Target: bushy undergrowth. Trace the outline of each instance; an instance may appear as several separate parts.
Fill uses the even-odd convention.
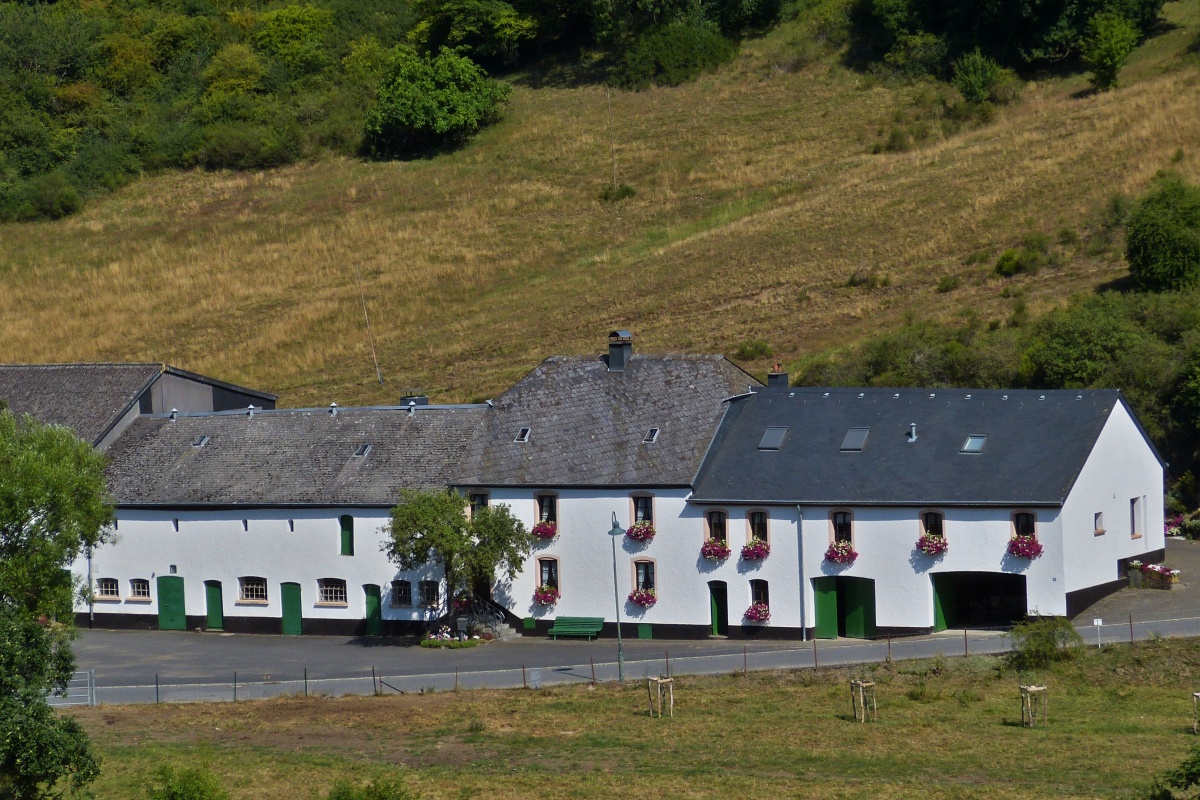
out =
[[[170,766],[162,766],[156,772],[154,781],[148,788],[146,794],[147,800],[228,800],[230,794],[210,771],[200,768],[189,767],[177,769]]]
[[[1043,669],[1058,661],[1070,660],[1084,641],[1069,620],[1059,617],[1050,617],[1016,623],[1008,635],[1014,647],[1009,656],[1009,664],[1017,670],[1033,669]]]
[[[724,36],[715,24],[703,20],[688,19],[651,30],[641,36],[626,53],[614,77],[615,83],[626,88],[645,89],[652,85],[675,86],[690,81],[702,73],[712,71],[732,58],[736,53],[736,46]]]
[[[1129,216],[1126,243],[1126,252],[1131,275],[1141,289],[1151,291],[1172,290],[1196,286],[1200,281],[1200,186],[1189,185],[1179,174],[1165,173],[1158,177],[1150,191],[1136,206]]]

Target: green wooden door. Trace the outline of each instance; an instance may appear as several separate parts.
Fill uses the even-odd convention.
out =
[[[223,631],[223,608],[221,583],[217,581],[205,581],[206,609],[206,630]]]
[[[948,629],[956,622],[954,612],[955,599],[953,581],[947,576],[931,575],[933,591],[934,613],[934,631],[942,631]]]
[[[712,581],[708,583],[710,591],[710,607],[711,635],[716,636],[723,636],[728,634],[728,608],[726,583],[722,581]]]
[[[843,624],[845,636],[852,638],[873,638],[875,634],[875,601],[873,580],[857,578],[842,578],[844,615]]]
[[[832,639],[838,637],[838,612],[837,579],[833,577],[813,578],[814,598],[815,626],[814,634],[816,638]]]
[[[293,635],[297,636],[302,634],[302,621],[301,588],[299,583],[281,583],[280,590],[282,609],[282,624],[281,631],[283,635]]]
[[[366,634],[372,636],[379,636],[382,632],[381,601],[381,587],[377,585],[364,585],[365,594],[366,626]]]
[[[186,630],[184,583],[183,577],[167,575],[157,577],[157,585],[159,626],[160,630]]]

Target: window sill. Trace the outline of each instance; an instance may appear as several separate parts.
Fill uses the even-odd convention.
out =
[[[1101,536],[1106,534],[1106,530],[1104,529],[1097,529],[1095,530],[1094,531],[1094,536]]]
[[[269,600],[250,600],[243,599],[235,601],[235,606],[269,606]]]
[[[118,596],[93,596],[93,603],[121,603],[123,599]]]
[[[348,607],[348,602],[317,602],[313,605],[316,607],[323,607],[344,608]]]
[[[127,603],[142,604],[148,604],[152,602],[152,599],[148,597],[128,597],[123,601]]]
[[[388,607],[391,608],[412,608],[413,606],[409,604],[390,603]]]
[[[1131,534],[1131,539],[1135,540],[1143,538],[1143,534]]]

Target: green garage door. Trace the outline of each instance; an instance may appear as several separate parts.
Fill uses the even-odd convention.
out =
[[[813,578],[814,595],[815,625],[814,634],[816,638],[832,639],[837,638],[839,630],[837,583],[837,578],[833,577]]]
[[[157,577],[157,583],[159,626],[160,630],[186,630],[184,583],[183,577],[167,575]]]

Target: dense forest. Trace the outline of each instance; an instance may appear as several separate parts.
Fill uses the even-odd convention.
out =
[[[2,0],[0,9],[0,220],[62,217],[79,209],[85,200],[142,174],[171,168],[254,169],[273,167],[327,152],[383,157],[410,156],[453,146],[497,117],[508,91],[494,79],[549,60],[599,65],[586,74],[628,88],[679,84],[734,57],[739,39],[803,14],[814,18],[823,38],[848,44],[847,58],[870,70],[952,79],[972,106],[1004,101],[1010,70],[1075,68],[1083,57],[1099,75],[1105,64],[1119,64],[1138,38],[1151,31],[1163,0],[1081,0],[1044,4],[996,4],[941,0],[562,0],[306,0],[302,3],[229,0],[138,0],[29,2]]]

